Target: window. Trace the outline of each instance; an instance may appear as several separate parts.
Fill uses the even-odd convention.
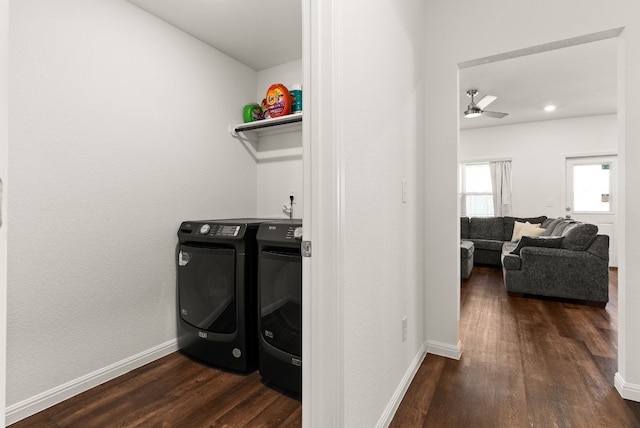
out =
[[[611,163],[602,163],[580,164],[573,165],[573,201],[572,208],[574,212],[596,212],[608,213],[612,212],[610,200],[611,193]]]
[[[476,217],[490,217],[494,215],[494,211],[492,185],[491,174],[489,162],[461,164],[461,212],[463,216]]]

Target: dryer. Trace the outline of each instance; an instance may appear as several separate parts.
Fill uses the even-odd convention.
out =
[[[288,221],[266,222],[260,225],[257,235],[258,249],[258,305],[259,315],[258,319],[259,333],[258,341],[259,359],[259,372],[266,383],[300,397],[302,393],[302,258],[301,254],[302,232],[302,224],[300,220],[286,220]]]
[[[246,373],[257,370],[257,305],[256,288],[257,274],[256,235],[261,219],[229,219],[222,220],[186,221],[182,223],[178,232],[179,241],[177,255],[177,291],[178,341],[180,350],[195,359],[227,370]]]

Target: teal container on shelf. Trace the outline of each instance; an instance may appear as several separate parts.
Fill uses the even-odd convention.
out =
[[[299,84],[292,84],[289,92],[292,98],[292,104],[291,113],[298,113],[302,112],[302,86]]]

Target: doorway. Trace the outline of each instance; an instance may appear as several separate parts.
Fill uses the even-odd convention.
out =
[[[566,216],[582,222],[598,225],[598,233],[608,235],[610,240],[609,247],[609,256],[610,266],[618,267],[617,252],[617,244],[618,186],[618,174],[617,155],[607,156],[573,157],[566,157]]]
[[[512,159],[512,215],[517,217],[546,216],[550,218],[565,217],[569,199],[566,192],[567,153],[571,153],[573,158],[588,157],[593,154],[618,153],[617,88],[617,65],[618,33],[607,32],[599,39],[587,36],[537,47],[480,59],[459,64],[459,163],[483,160],[507,158]],[[497,119],[494,115],[466,118],[463,113],[470,100],[466,93],[470,89],[478,89],[480,100],[486,95],[494,97],[488,110],[509,113]],[[617,243],[615,239],[623,230],[615,230],[615,222],[600,215],[595,224],[602,224],[601,232],[612,236],[612,257],[617,266]],[[595,218],[587,218],[581,212],[579,217],[591,223]],[[555,111],[545,111],[545,106],[556,106]],[[614,163],[624,159],[616,159],[609,172],[617,171]],[[625,195],[616,194],[614,204]]]
[[[618,98],[618,50],[620,29],[605,32],[465,62],[459,64],[459,108],[458,163],[496,158],[511,158],[513,162],[513,215],[525,217],[544,214],[548,217],[565,217],[569,199],[566,194],[567,152],[577,157],[588,157],[592,154],[621,153],[609,165],[610,173],[618,173],[617,164],[624,164],[623,151],[618,149],[620,123],[617,118],[617,108],[625,101]],[[463,114],[469,101],[466,92],[470,89],[477,89],[481,96],[490,95],[498,98],[491,103],[490,110],[509,114],[503,118],[489,117],[466,118]],[[614,237],[610,247],[612,261],[618,266],[618,252],[616,236],[624,235],[624,225],[621,221],[587,218],[586,211],[573,214],[576,219],[602,224],[601,232]],[[576,92],[575,105],[593,108],[600,104],[601,111],[590,110],[561,117],[557,114],[569,112],[555,95],[566,92],[570,89]],[[613,189],[608,193],[614,212],[618,203],[624,200],[624,183],[613,178]],[[583,71],[597,67],[592,60],[606,67],[593,76],[600,79],[588,83],[587,76],[577,69],[569,73],[570,65],[577,65]],[[599,92],[593,101],[579,100],[579,96],[586,95],[596,87]],[[592,49],[602,48],[602,56],[586,53]],[[553,113],[545,112],[544,107],[553,103],[556,108]],[[561,123],[570,124],[573,120],[576,129],[562,128]],[[535,64],[538,59],[549,59],[545,64]],[[554,63],[564,68],[552,72]],[[526,168],[527,178],[517,177]],[[598,126],[599,132],[591,132],[590,126]],[[574,141],[574,147],[563,147],[569,141]],[[601,191],[600,199],[606,198],[607,191]],[[556,91],[545,92],[545,84]],[[577,52],[584,62],[580,65]],[[509,102],[521,103],[521,108]],[[572,132],[583,132],[578,137]],[[550,130],[556,132],[551,138]],[[599,119],[604,123],[596,124]]]

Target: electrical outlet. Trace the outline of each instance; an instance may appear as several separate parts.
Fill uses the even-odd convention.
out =
[[[402,319],[402,340],[403,342],[406,341],[407,337],[407,316],[405,315]]]

